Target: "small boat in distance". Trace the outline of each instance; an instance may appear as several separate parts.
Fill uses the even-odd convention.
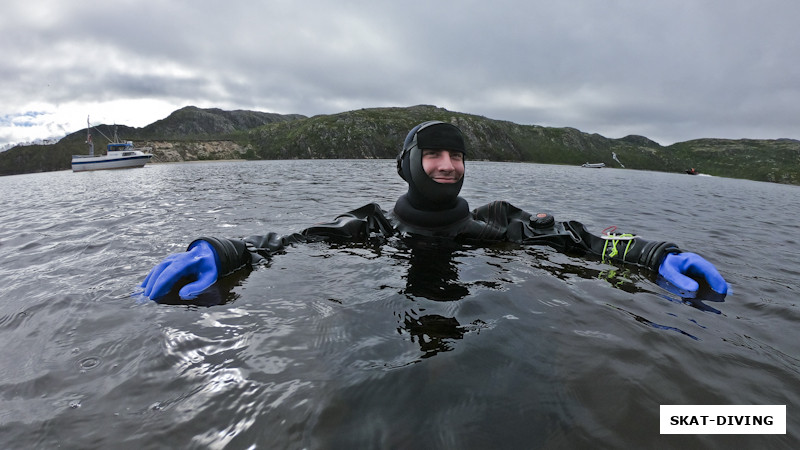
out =
[[[604,168],[605,166],[605,164],[601,162],[602,163],[588,163],[588,162],[584,164],[580,167],[589,168]]]
[[[142,150],[149,150],[149,148],[135,148],[131,141],[120,142],[115,129],[114,138],[107,146],[107,151],[106,155],[94,156],[94,146],[90,130],[89,120],[87,117],[87,143],[89,146],[89,155],[73,155],[71,165],[73,172],[84,171],[130,168],[142,167],[154,156],[150,153],[146,153]]]

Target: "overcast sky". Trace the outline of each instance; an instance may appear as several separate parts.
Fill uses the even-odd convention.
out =
[[[4,0],[0,6],[0,144],[61,136],[84,128],[89,115],[93,124],[112,123],[143,127],[187,105],[305,115],[330,114],[361,108],[430,104],[456,111],[527,124],[575,128],[613,138],[642,134],[664,145],[700,138],[800,138],[800,0],[569,0],[400,1],[116,0]]]

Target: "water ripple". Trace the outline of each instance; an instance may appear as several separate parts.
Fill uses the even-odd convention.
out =
[[[800,345],[790,332],[800,319],[796,219],[800,211],[798,187],[726,179],[612,169],[592,171],[564,166],[469,162],[463,194],[473,207],[501,198],[531,212],[547,211],[560,220],[581,220],[594,233],[612,224],[650,239],[670,240],[711,260],[731,282],[733,292],[722,300],[703,296],[688,302],[662,290],[649,271],[612,266],[554,249],[505,245],[427,253],[409,250],[395,241],[361,245],[304,245],[291,247],[261,266],[217,283],[223,291],[214,305],[157,304],[133,294],[149,269],[168,253],[179,252],[200,235],[238,237],[269,232],[290,233],[375,200],[387,210],[405,189],[391,161],[267,161],[153,165],[139,170],[74,174],[69,171],[0,178],[0,194],[12,207],[0,209],[0,337],[6,344],[0,350],[2,448],[54,448],[69,442],[72,447],[320,448],[409,447],[473,448],[550,446],[562,448],[652,446],[659,404],[800,404],[794,382],[800,372]],[[702,437],[685,438],[693,448],[716,444]],[[744,435],[736,444],[751,448],[764,442]],[[792,433],[769,444],[789,448]],[[791,416],[787,430],[800,428],[799,418]],[[124,186],[126,196],[110,195]]]

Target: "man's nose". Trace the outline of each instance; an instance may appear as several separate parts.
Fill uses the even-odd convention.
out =
[[[454,166],[451,159],[449,154],[445,152],[441,157],[440,160],[439,169],[443,171],[450,171],[454,170]]]

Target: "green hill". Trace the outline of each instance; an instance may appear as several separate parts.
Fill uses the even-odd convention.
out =
[[[301,115],[284,115],[245,110],[227,111],[219,109],[202,109],[190,106],[176,111],[166,118],[155,122],[141,129],[139,139],[174,140],[203,138],[216,138],[228,136],[238,131],[246,130],[273,123],[277,123],[306,118]]]
[[[156,162],[222,158],[283,159],[394,158],[408,130],[424,120],[440,120],[454,123],[462,129],[468,140],[469,160],[514,161],[573,165],[602,162],[609,167],[621,167],[611,156],[615,153],[626,168],[680,173],[694,166],[699,172],[712,175],[800,185],[800,141],[787,139],[769,140],[741,140],[701,139],[663,146],[642,136],[629,136],[619,139],[610,139],[597,134],[587,134],[573,128],[557,128],[517,124],[425,105],[409,107],[373,108],[311,117],[188,107],[176,111],[168,117],[142,128],[118,127],[119,137],[152,147]],[[0,154],[0,175],[69,169],[71,155],[86,153],[85,129],[65,137],[56,145],[17,147]],[[97,147],[105,145],[93,132]],[[112,127],[99,126],[106,129],[111,133]]]

